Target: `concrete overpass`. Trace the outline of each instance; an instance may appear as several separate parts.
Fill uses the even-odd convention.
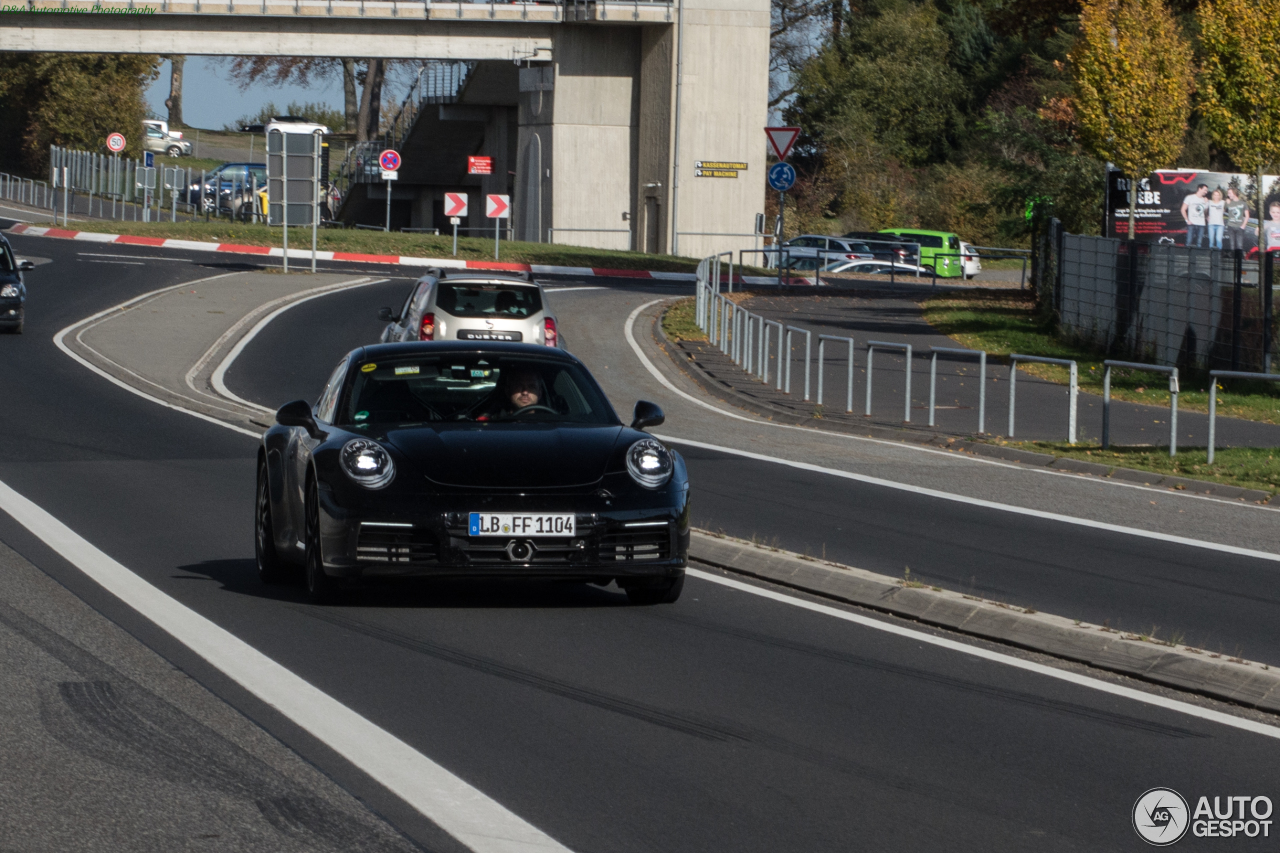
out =
[[[516,238],[697,256],[745,244],[764,201],[769,20],[769,0],[681,0],[677,2],[438,3],[391,0],[160,0],[26,0],[27,12],[5,13],[0,31],[0,51],[233,55],[345,56],[469,61],[476,70],[450,110],[442,103],[431,119],[404,129],[405,178],[415,176],[415,158],[422,164],[420,183],[403,182],[391,198],[403,223],[436,228],[435,202],[447,189],[471,189],[473,210],[482,203],[480,193],[511,190]],[[494,156],[496,174],[482,182],[457,175],[464,152]]]

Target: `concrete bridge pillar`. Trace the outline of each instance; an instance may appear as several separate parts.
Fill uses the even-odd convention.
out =
[[[637,25],[565,24],[553,33],[552,62],[526,64],[519,72],[517,171],[514,198],[516,239],[615,249],[633,249],[695,256],[750,245],[756,212],[763,211],[767,98],[769,11],[767,0],[686,0],[674,23]],[[736,168],[698,169],[698,163],[739,164]],[[680,56],[679,41],[682,29],[686,45]]]

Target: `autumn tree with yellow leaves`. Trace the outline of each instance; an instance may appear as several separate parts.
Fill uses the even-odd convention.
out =
[[[1199,77],[1198,105],[1210,135],[1232,158],[1237,165],[1256,174],[1259,217],[1263,218],[1263,171],[1280,163],[1280,94],[1276,91],[1280,76],[1280,0],[1204,0],[1197,13],[1201,36],[1201,65]]]
[[[1075,112],[1084,146],[1097,158],[1111,161],[1130,178],[1129,239],[1134,239],[1138,182],[1151,171],[1171,165],[1180,153],[1187,123],[1194,77],[1191,48],[1163,0],[1098,0],[1085,4],[1080,15],[1080,38],[1069,56],[1075,89]]]

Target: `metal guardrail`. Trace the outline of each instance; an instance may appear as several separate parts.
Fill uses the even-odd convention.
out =
[[[785,365],[785,372],[784,393],[791,394],[791,389],[792,337],[793,333],[799,333],[805,335],[804,386],[803,401],[810,401],[810,364],[811,342],[812,336],[810,331],[798,327],[786,326]]]
[[[1102,448],[1107,449],[1110,444],[1110,435],[1111,373],[1113,368],[1119,368],[1164,374],[1169,376],[1169,390],[1171,397],[1170,438],[1170,457],[1176,456],[1177,448],[1177,401],[1179,390],[1178,367],[1154,365],[1114,360],[1104,360],[1103,405]]]
[[[966,356],[975,355],[979,356],[980,373],[978,419],[978,434],[985,434],[985,391],[987,355],[986,351],[956,348],[945,348],[935,347],[930,350],[931,357],[930,368],[929,417],[928,425],[934,427],[935,423],[936,379],[937,362],[939,354],[955,356]]]
[[[848,346],[847,400],[846,413],[852,413],[855,360],[855,341],[853,337],[846,337],[826,335],[819,335],[818,354],[818,386],[816,403],[821,406],[823,404],[824,378],[823,364],[824,360],[824,349],[826,341],[841,342],[847,342]]]
[[[1050,364],[1068,366],[1070,370],[1069,391],[1068,444],[1075,445],[1077,438],[1078,372],[1077,362],[1073,360],[1034,356],[1014,353],[1010,354],[1009,405],[1009,416],[1007,437],[1012,438],[1015,432],[1016,390],[1017,366],[1019,362]]]
[[[1280,381],[1280,374],[1276,374],[1222,370],[1216,370],[1209,373],[1211,384],[1210,390],[1207,463],[1212,464],[1215,458],[1216,446],[1216,411],[1218,386],[1216,381],[1220,378],[1229,378],[1268,381]]]
[[[0,198],[34,207],[54,209],[54,199],[48,183],[5,173],[0,173]]]
[[[900,351],[905,353],[905,393],[904,422],[909,423],[911,419],[911,383],[912,349],[911,344],[904,344],[875,341],[868,341],[867,346],[867,369],[865,416],[870,417],[872,412],[873,362],[873,355],[876,348],[893,351]]]

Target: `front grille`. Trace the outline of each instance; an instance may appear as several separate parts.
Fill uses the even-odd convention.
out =
[[[396,527],[365,523],[360,528],[356,549],[358,562],[390,564],[401,566],[415,566],[435,563],[438,555],[438,545],[435,537],[429,530],[413,527]]]
[[[600,542],[599,555],[601,562],[631,562],[665,560],[671,557],[670,529],[668,526],[654,528],[612,531],[603,535]]]
[[[515,540],[503,537],[485,538],[469,538],[462,549],[469,563],[480,565],[495,565],[508,564],[541,566],[568,565],[579,560],[586,548],[583,539],[553,538],[519,539]],[[518,549],[520,545],[531,547],[531,554],[526,558],[519,558],[524,552]],[[514,558],[508,548],[513,541],[519,543]]]

